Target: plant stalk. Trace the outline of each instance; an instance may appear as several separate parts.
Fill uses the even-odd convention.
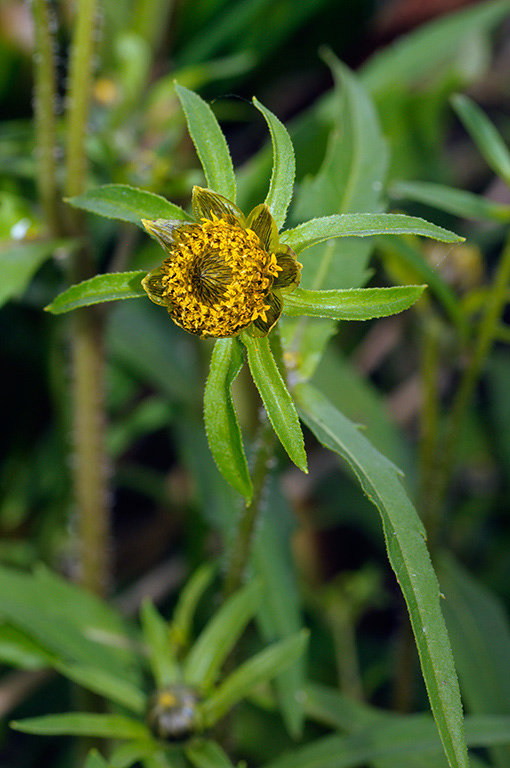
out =
[[[94,307],[74,311],[72,320],[73,392],[74,414],[74,481],[78,520],[80,581],[87,589],[101,596],[107,595],[110,582],[110,518],[108,484],[108,463],[105,446],[104,365],[103,342],[103,314]],[[92,63],[94,51],[96,0],[79,0],[70,61],[67,113],[66,193],[69,198],[84,192],[87,167],[85,143],[92,85]],[[94,266],[86,238],[85,221],[80,211],[72,210],[70,221],[73,235],[81,239],[84,244],[72,257],[70,275],[73,283],[89,278],[94,274]]]
[[[57,236],[63,233],[59,211],[59,199],[56,178],[56,122],[55,107],[57,100],[56,75],[54,49],[54,42],[51,32],[51,12],[47,0],[33,0],[33,14],[35,34],[34,75],[34,107],[37,167],[37,182],[40,200],[43,208],[48,229],[51,235]]]

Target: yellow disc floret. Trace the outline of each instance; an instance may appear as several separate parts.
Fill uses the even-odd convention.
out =
[[[261,245],[259,236],[250,229],[241,227],[232,216],[212,216],[211,220],[202,218],[202,224],[186,224],[173,232],[173,245],[169,258],[165,259],[161,267],[161,297],[167,305],[173,320],[186,331],[205,337],[230,337],[245,329],[257,318],[266,319],[266,311],[270,308],[266,299],[274,280],[281,268],[277,263],[276,256],[267,252]]]

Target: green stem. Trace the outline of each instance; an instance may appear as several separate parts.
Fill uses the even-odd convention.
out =
[[[485,310],[480,321],[472,352],[454,399],[447,421],[445,437],[442,445],[437,449],[441,463],[438,469],[437,479],[427,504],[429,518],[434,522],[434,527],[429,533],[430,544],[432,549],[439,534],[442,513],[451,477],[454,469],[456,449],[466,412],[483,369],[497,336],[500,318],[507,301],[507,294],[510,277],[510,236],[505,245],[491,288],[488,292]]]
[[[80,576],[82,584],[96,594],[106,595],[110,579],[110,517],[108,501],[108,464],[105,447],[104,366],[102,314],[94,308],[76,310],[72,321],[73,345],[74,456],[74,480],[78,517],[80,556]],[[71,197],[84,192],[87,168],[85,141],[92,83],[92,66],[94,43],[96,0],[79,0],[74,38],[71,52],[67,106],[66,195]],[[73,284],[94,275],[94,267],[89,248],[85,244],[74,256],[71,265],[71,277]],[[73,234],[86,242],[85,221],[78,211],[73,210],[71,221]]]
[[[261,413],[258,431],[255,441],[252,470],[252,480],[254,491],[251,501],[242,509],[228,562],[224,584],[224,593],[228,596],[237,590],[242,583],[245,570],[249,560],[254,531],[264,504],[264,493],[272,459],[274,455],[275,443],[275,435],[263,408]]]
[[[44,211],[49,233],[54,236],[62,234],[61,218],[59,214],[59,200],[56,179],[56,125],[55,106],[57,98],[55,66],[50,11],[47,0],[34,0],[32,4],[35,33],[34,84],[34,102],[37,167],[37,180],[39,195]]]

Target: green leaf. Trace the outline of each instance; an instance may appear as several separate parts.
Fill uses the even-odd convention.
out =
[[[111,714],[71,713],[48,715],[11,722],[11,727],[16,730],[27,733],[46,735],[70,735],[112,738],[139,739],[147,738],[149,734],[147,727],[139,721],[124,716]]]
[[[205,563],[198,568],[190,577],[180,593],[172,618],[170,626],[171,637],[179,648],[186,647],[189,643],[192,632],[192,627],[194,615],[199,601],[208,587],[211,583],[215,573],[215,567],[209,563]]]
[[[417,301],[427,286],[398,286],[386,288],[351,289],[318,291],[299,289],[285,296],[284,309],[285,314],[292,316],[306,315],[316,317],[324,317],[340,320],[367,320],[378,317],[384,317],[398,313],[408,308]]]
[[[141,219],[177,219],[191,222],[192,218],[181,208],[158,195],[144,190],[121,184],[109,184],[91,190],[81,195],[66,199],[71,206],[105,217],[128,222],[135,224],[145,231]]]
[[[424,76],[434,74],[447,62],[453,60],[457,54],[459,48],[471,35],[490,30],[507,16],[510,10],[509,0],[496,0],[496,2],[486,2],[457,11],[420,26],[417,30],[403,36],[394,44],[383,48],[368,60],[361,70],[362,81],[372,93],[390,93],[401,84],[409,87],[414,83],[423,81]]]
[[[265,202],[268,205],[279,231],[285,222],[287,212],[292,196],[295,173],[295,159],[293,145],[287,130],[277,117],[254,97],[253,102],[255,106],[265,117],[270,132],[273,148],[273,164],[269,190]]]
[[[196,148],[198,156],[202,165],[207,184],[209,188],[221,194],[229,200],[235,203],[236,195],[236,182],[231,158],[228,146],[222,131],[214,114],[206,102],[197,94],[176,83],[175,88],[186,116],[189,132]]]
[[[379,710],[349,697],[338,690],[321,684],[310,682],[306,684],[304,699],[304,707],[307,717],[327,727],[348,732],[354,732],[382,719],[399,717],[387,710]]]
[[[136,741],[132,740],[118,745],[113,748],[110,757],[110,761],[112,768],[130,768],[136,763],[142,762],[146,758],[151,757],[161,752],[161,745],[154,740]]]
[[[416,234],[451,243],[462,242],[463,238],[447,230],[430,223],[420,218],[407,216],[402,214],[383,214],[367,213],[365,214],[340,214],[313,219],[290,230],[285,231],[280,237],[281,241],[288,245],[298,254],[310,247],[331,238],[355,236],[362,237],[374,235],[401,234]]]
[[[51,665],[55,658],[53,654],[49,653],[45,648],[33,640],[15,627],[3,625],[0,628],[0,661],[5,664],[23,669],[39,669],[47,667]]]
[[[177,681],[179,676],[178,667],[171,641],[169,626],[155,607],[151,600],[147,598],[142,602],[141,620],[144,638],[148,646],[149,654],[149,662],[158,688],[163,688]]]
[[[403,488],[393,465],[375,449],[365,437],[310,384],[298,384],[295,391],[304,421],[326,447],[341,455],[351,466],[368,498],[378,507],[382,519],[388,555],[407,603],[423,673],[432,709],[448,760],[453,768],[467,768],[468,764],[462,725],[462,710],[457,679],[449,641],[439,603],[439,587],[427,551],[423,526]]]
[[[439,561],[439,577],[441,589],[445,596],[443,608],[458,670],[461,688],[466,706],[472,714],[508,714],[510,710],[510,624],[504,608],[497,597],[466,571],[450,556],[443,554]],[[510,766],[510,750],[501,748],[493,752],[494,764],[502,767]]]
[[[147,295],[140,282],[146,275],[146,271],[135,271],[131,272],[101,274],[72,286],[57,296],[45,309],[55,315],[74,310],[78,308],[108,301],[146,297]]]
[[[11,299],[21,297],[27,288],[29,283],[36,272],[45,261],[54,255],[55,251],[61,249],[69,251],[75,246],[75,242],[68,240],[50,240],[42,242],[24,242],[13,244],[0,248],[0,307]]]
[[[497,203],[487,198],[465,191],[447,187],[443,185],[426,182],[405,182],[401,181],[392,183],[389,190],[390,195],[395,198],[407,199],[425,204],[458,216],[471,219],[491,220],[501,222],[510,222],[510,206]]]
[[[210,370],[204,393],[204,415],[206,431],[212,454],[219,469],[223,476],[235,489],[249,500],[253,494],[253,490],[243,446],[241,432],[231,393],[231,387],[244,363],[244,358],[238,341],[233,338],[217,339],[211,359]]]
[[[222,748],[216,742],[208,740],[202,740],[194,743],[185,749],[187,757],[196,768],[234,768],[234,766]]]
[[[465,95],[457,94],[452,97],[452,104],[457,114],[490,167],[508,184],[510,184],[510,152],[499,132],[478,105]]]
[[[81,686],[117,703],[138,714],[143,714],[146,707],[146,697],[143,691],[123,679],[111,674],[106,670],[84,665],[77,665],[58,661],[51,664],[56,670]]]
[[[304,630],[296,635],[273,644],[242,664],[227,678],[220,685],[199,707],[206,727],[212,726],[230,709],[238,702],[249,694],[257,685],[267,682],[275,677],[304,652],[308,641],[308,631]]]
[[[243,332],[241,338],[247,349],[249,366],[254,380],[261,397],[269,419],[277,435],[292,461],[303,471],[307,473],[307,465],[303,437],[295,407],[291,396],[277,367],[270,348],[268,338],[254,338]]]
[[[197,686],[205,690],[209,689],[216,681],[222,665],[244,630],[255,614],[262,598],[262,589],[260,583],[254,582],[244,587],[229,598],[225,602],[208,623],[192,647],[186,658],[183,669],[183,677],[186,683]]]
[[[84,768],[111,768],[111,764],[106,761],[95,748],[88,753]]]

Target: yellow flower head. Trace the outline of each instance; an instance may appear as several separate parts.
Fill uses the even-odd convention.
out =
[[[292,290],[299,284],[301,266],[292,250],[279,242],[277,228],[267,205],[259,205],[245,218],[240,210],[226,198],[210,190],[194,187],[192,200],[195,223],[159,219],[154,221],[142,220],[146,230],[156,237],[168,255],[161,265],[146,276],[142,284],[151,300],[166,307],[175,323],[187,331],[205,337],[231,337],[248,328],[255,335],[267,335],[280,317],[282,310],[281,292]]]

